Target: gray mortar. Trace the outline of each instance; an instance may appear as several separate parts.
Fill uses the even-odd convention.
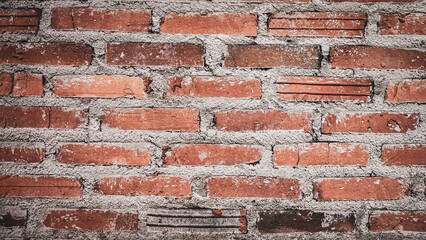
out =
[[[55,106],[89,108],[89,123],[86,128],[78,130],[26,129],[1,129],[0,141],[44,142],[46,147],[46,159],[40,164],[1,163],[1,174],[46,174],[78,177],[84,179],[83,197],[78,199],[32,198],[0,198],[1,206],[18,206],[28,210],[27,227],[18,229],[0,229],[0,236],[34,239],[266,239],[425,239],[426,235],[421,233],[392,233],[370,234],[367,227],[368,217],[373,210],[425,210],[426,200],[424,192],[425,167],[398,167],[384,166],[380,159],[381,145],[388,143],[426,143],[426,105],[413,103],[386,103],[383,99],[389,80],[416,79],[425,79],[426,72],[413,70],[386,70],[332,69],[328,61],[329,50],[332,45],[365,45],[426,50],[426,40],[424,36],[379,36],[377,27],[380,14],[401,12],[426,13],[426,0],[405,4],[379,3],[375,4],[337,3],[315,0],[310,3],[291,4],[281,3],[251,3],[208,1],[169,2],[117,1],[96,0],[90,1],[39,1],[13,0],[0,2],[0,8],[43,8],[39,34],[19,34],[5,33],[1,35],[1,42],[76,42],[91,45],[94,49],[95,55],[91,66],[72,67],[66,66],[0,66],[0,71],[9,72],[25,71],[43,74],[45,78],[43,97],[0,97],[0,106]],[[147,208],[191,208],[248,209],[248,234],[235,234],[191,235],[147,232],[145,216]],[[329,11],[368,12],[365,38],[285,37],[273,37],[267,33],[268,12]],[[371,77],[374,81],[374,97],[372,103],[336,102],[314,102],[280,101],[276,96],[274,83],[284,75],[314,75],[334,77]],[[73,6],[112,9],[152,9],[152,34],[97,31],[57,31],[50,28],[51,8]],[[108,42],[151,42],[204,44],[206,67],[123,67],[106,65],[105,48]],[[201,120],[199,133],[138,131],[100,130],[100,117],[104,109],[123,107],[162,107],[199,108]],[[132,76],[150,76],[153,81],[151,85],[153,91],[148,99],[100,99],[94,98],[78,99],[53,97],[53,76],[70,74],[120,74]],[[321,46],[323,56],[320,69],[275,68],[267,69],[251,69],[223,68],[223,62],[228,44],[272,44],[317,45]],[[312,166],[308,167],[272,167],[272,147],[281,144],[313,142],[350,142],[367,144],[371,155],[367,167]],[[354,234],[321,233],[309,234],[303,233],[260,235],[256,228],[259,210],[309,209],[343,213],[355,212],[357,219],[357,228]],[[400,200],[331,201],[313,201],[313,180],[325,177],[346,177],[350,176],[383,176],[407,178],[412,184],[412,195]],[[245,12],[258,14],[258,37],[216,35],[176,35],[159,33],[160,19],[170,12]],[[213,143],[259,145],[262,151],[262,158],[259,164],[231,166],[187,167],[162,167],[160,147],[178,143]],[[152,161],[150,166],[80,166],[61,164],[56,161],[57,146],[64,142],[104,142],[141,143],[151,145]],[[250,176],[287,177],[300,179],[303,197],[299,200],[242,198],[238,199],[208,199],[204,189],[204,181],[213,176],[235,176]],[[313,114],[313,133],[298,131],[229,132],[216,131],[212,117],[215,111],[233,109],[274,109],[297,112],[309,112]],[[139,230],[135,232],[89,232],[54,230],[44,227],[43,222],[47,208],[77,208],[138,210],[139,216]],[[163,93],[167,91],[167,77],[176,75],[207,75],[257,78],[262,81],[262,99],[240,99],[175,97],[163,99]],[[321,117],[328,112],[377,112],[381,111],[420,113],[418,128],[405,134],[321,134]],[[92,190],[95,180],[107,176],[147,175],[153,173],[186,177],[191,180],[193,194],[191,198],[105,196]]]

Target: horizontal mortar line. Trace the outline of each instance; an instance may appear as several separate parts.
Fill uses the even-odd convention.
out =
[[[210,218],[214,219],[218,218],[223,219],[225,218],[230,219],[235,218],[237,219],[242,217],[244,216],[195,216],[197,215],[191,216],[180,216],[162,215],[157,215],[147,214],[147,216],[157,217],[168,218],[207,218],[205,219]]]
[[[241,225],[224,226],[210,225],[176,225],[166,224],[162,225],[160,222],[159,224],[153,223],[147,223],[148,228],[149,227],[151,226],[160,227],[171,227],[171,228],[175,227],[179,228],[180,227],[199,228],[238,228],[244,225],[244,224],[241,223]]]
[[[329,83],[325,84],[315,83],[305,83],[287,82],[278,82],[275,84],[284,85],[305,85],[322,86],[339,86],[346,87],[344,86],[353,87],[366,87],[370,88],[372,86],[370,85],[349,85],[335,84]]]
[[[344,96],[369,96],[371,95],[359,94],[346,94],[330,93],[316,93],[300,92],[277,92],[277,93],[285,95],[288,94],[303,94],[320,95],[327,95]]]
[[[292,28],[268,28],[271,30],[321,30],[338,31],[357,31],[364,30],[364,27],[359,29],[345,29],[341,28],[337,29],[331,29],[315,28],[298,28],[294,27]]]

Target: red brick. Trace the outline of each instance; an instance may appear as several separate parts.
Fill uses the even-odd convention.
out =
[[[44,221],[44,225],[49,228],[69,230],[92,231],[133,231],[137,230],[138,224],[138,215],[136,212],[124,210],[111,210],[89,209],[50,209]]]
[[[364,30],[367,19],[367,13],[361,13],[331,12],[292,12],[290,13],[278,13],[272,14],[268,25],[270,34],[278,36],[325,36],[348,37],[360,37],[364,36]]]
[[[370,215],[369,220],[369,230],[372,232],[404,231],[407,232],[426,232],[426,213],[421,211],[399,211],[393,212],[379,211],[375,211]]]
[[[145,85],[143,79],[139,77],[131,77],[120,75],[69,75],[67,76],[61,76],[55,77],[54,92],[55,96],[64,97],[92,97],[115,98],[121,97],[138,98],[145,98],[147,97]]]
[[[390,144],[382,146],[382,153],[381,157],[385,165],[409,166],[412,165],[426,165],[426,145],[422,144],[398,144],[396,145]]]
[[[426,14],[412,14],[408,13],[404,14],[399,13],[397,14],[382,14],[380,17],[380,22],[379,27],[381,35],[397,35],[401,34],[412,35],[426,35]]]
[[[312,233],[319,232],[353,232],[356,226],[355,220],[356,220],[354,213],[339,214],[306,210],[291,210],[289,211],[276,211],[260,212],[259,220],[257,224],[260,233],[281,233],[304,232],[308,232]]]
[[[347,133],[355,132],[362,133],[406,133],[407,131],[416,129],[419,117],[419,114],[409,113],[411,114],[405,113],[381,112],[383,113],[343,113],[337,114],[327,113],[323,118],[322,133],[338,133],[336,132]]]
[[[39,23],[41,15],[41,9],[0,9],[0,32],[15,32],[30,33],[34,33],[38,32],[39,27]]]
[[[82,193],[82,186],[81,181],[75,178],[69,177],[63,177],[42,175],[40,176],[0,176],[0,197],[43,197],[66,198],[77,198],[81,197]]]
[[[411,69],[426,70],[426,52],[417,50],[390,48],[365,46],[333,46],[330,50],[330,61],[333,68],[350,68],[373,69]]]
[[[13,95],[18,96],[42,96],[43,92],[43,76],[39,74],[34,74],[24,73],[20,72],[15,74],[13,91]]]
[[[148,66],[185,66],[189,67],[194,66],[204,66],[204,58],[203,60],[204,49],[203,45],[185,44],[155,43],[119,43],[115,44],[107,44],[106,57],[108,65],[124,65],[135,66],[139,65]]]
[[[277,88],[278,98],[285,100],[321,101],[347,101],[345,100],[354,101],[371,101],[373,92],[372,89],[372,79],[350,78],[337,78],[315,77],[291,76],[287,76],[280,80],[277,81]]]
[[[112,177],[104,178],[98,181],[95,186],[95,189],[105,195],[121,195],[140,196],[138,195],[154,196],[183,197],[187,198],[191,197],[191,185],[188,179],[179,177],[153,175],[151,176],[141,176],[119,177]]]
[[[13,142],[0,142],[0,161],[4,162],[27,163],[39,163],[44,160],[45,154],[45,150],[44,143],[35,143]]]
[[[144,109],[130,108],[128,109],[111,109],[107,110],[102,118],[102,128],[117,128],[125,130],[142,130],[165,131],[199,131],[199,113],[197,109],[182,109],[164,108]]]
[[[247,163],[255,163],[260,161],[261,155],[259,147],[252,146],[238,145],[205,144],[189,144],[187,145],[177,145],[170,149],[172,151],[166,151],[163,156],[165,165],[186,165],[195,166],[218,165],[233,165]]]
[[[60,30],[102,30],[117,31],[140,32],[149,32],[151,21],[151,11],[149,10],[112,9],[104,10],[80,7],[75,8],[55,8],[52,12],[52,28]]]
[[[88,120],[88,116],[86,110],[54,107],[20,107],[2,106],[0,109],[0,127],[7,128],[42,128],[65,129],[71,129],[80,128],[87,124]]]
[[[215,113],[216,129],[223,131],[253,131],[276,130],[300,130],[311,131],[311,113],[293,113],[283,112],[276,110],[259,111],[255,110],[240,111],[235,110],[224,112],[220,111]]]
[[[20,107],[4,106],[0,106],[0,127],[5,128],[49,128],[49,117],[50,111],[48,107]]]
[[[171,13],[161,19],[161,32],[175,34],[217,34],[240,35],[257,36],[257,14],[241,13],[207,13],[203,14],[189,13],[179,14],[181,13]]]
[[[60,129],[73,129],[82,128],[87,125],[88,121],[88,115],[87,110],[86,110],[67,108],[51,107],[50,110],[50,124],[49,128]]]
[[[389,102],[426,102],[426,80],[405,80],[403,81],[390,81],[385,96],[385,100]]]
[[[325,179],[319,179],[314,182],[314,198],[317,200],[378,200],[401,199],[405,197],[403,196],[409,195],[410,188],[405,179],[399,178],[373,177],[360,177],[356,178],[347,178]]]
[[[306,144],[290,145],[282,145],[274,147],[274,165],[279,166],[283,165],[296,167],[299,165],[305,166],[314,165],[340,165],[338,166],[357,165],[363,166],[367,165],[369,157],[369,153],[366,145],[350,143],[304,143]]]
[[[84,143],[70,143],[68,144],[61,144],[58,149],[58,162],[70,164],[93,164],[110,165],[114,164],[123,165],[132,165],[136,166],[149,165],[150,159],[150,154],[148,148],[138,143],[92,143],[88,144]]]
[[[206,189],[207,195],[211,198],[269,198],[292,199],[299,199],[301,196],[301,192],[299,182],[297,179],[280,178],[254,177],[240,177],[216,177],[208,179],[206,183]]]
[[[283,45],[230,45],[228,48],[228,53],[225,59],[225,67],[236,67],[261,68],[278,67],[282,66],[287,67],[312,68],[320,68],[319,55],[320,51],[318,47]]]
[[[8,95],[12,92],[13,86],[13,82],[14,74],[12,73],[8,73],[2,72],[4,73],[0,73],[0,95]]]
[[[32,65],[90,65],[93,57],[93,49],[87,45],[76,43],[0,43],[0,64],[9,65],[25,64]]]
[[[260,98],[262,93],[261,82],[256,79],[247,79],[231,77],[188,76],[174,76],[169,78],[169,87],[168,96],[172,96],[177,95],[195,97],[216,97],[239,98]]]

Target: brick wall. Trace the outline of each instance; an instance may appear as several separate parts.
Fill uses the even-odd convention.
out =
[[[426,5],[424,0],[210,0],[32,1],[6,0],[0,3],[0,237],[15,239],[323,239],[424,239],[426,230],[426,136]]]

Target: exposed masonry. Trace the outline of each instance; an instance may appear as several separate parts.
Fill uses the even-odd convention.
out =
[[[426,14],[426,4],[424,0],[408,3],[360,3],[316,0],[294,4],[262,2],[200,1],[108,1],[104,0],[82,1],[26,1],[11,0],[0,3],[0,8],[42,8],[38,34],[1,33],[2,42],[64,42],[77,43],[95,52],[91,64],[80,66],[0,65],[0,72],[42,74],[44,78],[44,92],[42,96],[15,97],[14,94],[0,97],[0,106],[61,107],[88,111],[88,122],[81,127],[73,130],[13,128],[5,128],[0,131],[0,141],[5,142],[30,142],[37,146],[45,144],[45,159],[40,163],[1,163],[1,175],[47,175],[72,177],[71,196],[79,196],[78,187],[82,178],[82,198],[0,198],[0,205],[10,207],[0,212],[1,219],[12,218],[20,227],[0,227],[0,235],[9,237],[43,239],[54,236],[59,238],[122,239],[230,239],[280,239],[287,238],[310,239],[424,239],[424,233],[400,232],[370,233],[367,223],[369,219],[388,211],[424,211],[426,203],[424,166],[410,166],[384,165],[381,155],[383,145],[426,144],[426,106],[419,103],[396,103],[385,101],[386,89],[394,80],[425,79],[424,63],[410,70],[356,69],[333,68],[330,62],[330,50],[333,46],[360,45],[425,51],[426,41],[424,35],[379,35],[380,14],[409,13]],[[176,208],[246,209],[247,233],[202,235],[194,234],[189,236],[179,233],[150,231],[151,226],[147,219],[158,209],[172,209]],[[269,34],[268,26],[271,13],[310,12],[314,11],[335,12],[367,12],[364,37],[341,37],[280,37]],[[331,78],[371,78],[373,95],[371,101],[353,102],[284,101],[278,98],[276,84],[286,76],[317,76]],[[58,7],[87,7],[103,9],[122,9],[151,10],[152,24],[148,33],[80,30],[72,13],[74,31],[51,29],[52,9]],[[203,45],[202,59],[195,59],[199,67],[129,66],[107,65],[107,43],[119,44],[128,42],[147,43],[183,43]],[[116,108],[167,108],[198,109],[200,132],[172,132],[107,129],[101,119],[105,110]],[[273,166],[273,148],[279,145],[304,144],[313,142],[365,144],[370,155],[366,166]],[[256,36],[202,35],[185,35],[160,33],[160,22],[172,12],[181,13],[257,13],[258,28]],[[145,86],[148,98],[68,98],[55,95],[55,78],[67,75],[121,75],[150,80]],[[312,51],[319,50],[320,63],[308,62],[313,68],[267,67],[261,69],[225,67],[226,63],[228,46],[242,44],[308,46]],[[290,131],[231,132],[217,130],[214,120],[214,112],[234,110],[277,110],[287,112],[306,112],[312,115],[312,132]],[[259,162],[232,166],[176,166],[163,164],[162,147],[190,144],[216,144],[257,146],[260,150],[261,158]],[[57,159],[60,147],[66,143],[110,143],[125,144],[142,143],[150,149],[151,165],[143,166],[61,164]],[[257,198],[208,198],[205,186],[207,179],[228,176],[295,178],[300,182],[300,194],[293,199]],[[175,76],[222,76],[261,80],[262,98],[229,99],[225,98],[194,98],[183,96],[163,97],[170,91],[169,79]],[[323,178],[366,177],[384,177],[393,184],[402,186],[401,192],[389,193],[404,196],[399,200],[315,201],[313,182],[319,183]],[[93,189],[99,188],[98,180],[114,176],[139,176],[143,178],[151,174],[189,178],[192,186],[191,198],[103,195]],[[406,129],[407,133],[323,133],[322,119],[327,114],[388,112],[418,114],[415,129]],[[53,210],[78,208],[112,210],[108,213],[98,212],[109,228],[133,229],[135,221],[139,224],[137,231],[106,231],[102,232],[54,230],[53,221]],[[339,220],[330,224],[341,229],[341,233],[312,233],[262,234],[258,230],[266,211],[277,211],[286,213],[277,217],[285,220],[291,217],[307,216],[318,229],[329,228],[326,220],[332,216]],[[133,219],[138,212],[137,220],[120,225],[116,220],[123,210]],[[395,178],[403,178],[411,184],[407,191],[405,182],[400,182]],[[34,31],[33,25],[25,25],[25,31]],[[422,226],[413,223],[410,228],[419,230]],[[396,131],[398,127],[391,124],[388,128]],[[275,229],[263,229],[264,233]],[[22,220],[26,215],[27,223]],[[46,179],[54,182],[58,179]]]

